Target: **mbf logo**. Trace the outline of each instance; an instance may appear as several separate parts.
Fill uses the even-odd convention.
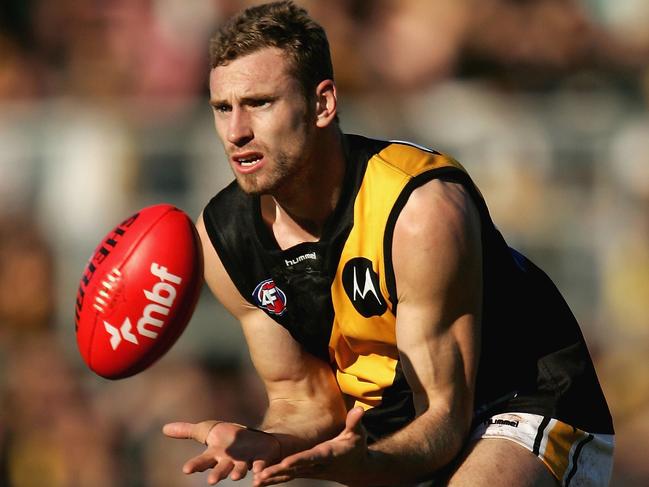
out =
[[[253,292],[253,297],[257,304],[257,306],[275,315],[281,315],[285,312],[287,300],[285,293],[278,287],[277,287],[272,279],[266,279],[257,285]]]
[[[169,272],[167,268],[156,263],[152,263],[150,270],[151,274],[160,280],[152,286],[152,290],[142,290],[149,304],[144,307],[142,315],[137,322],[136,328],[139,335],[153,339],[157,339],[159,329],[164,326],[164,320],[169,314],[177,294],[176,286],[181,284],[182,278]],[[111,349],[116,350],[123,340],[139,346],[138,337],[132,331],[133,327],[129,318],[127,316],[119,328],[104,320],[104,328],[110,336]],[[111,287],[110,283],[106,282],[106,287],[110,291]],[[104,312],[100,307],[95,306],[99,312]],[[110,298],[110,294],[105,294],[105,298]]]
[[[380,291],[379,275],[372,269],[372,263],[368,258],[358,257],[352,259],[346,263],[342,275],[343,285],[346,292],[356,310],[364,317],[368,318],[372,316],[381,316],[387,309],[387,304]]]

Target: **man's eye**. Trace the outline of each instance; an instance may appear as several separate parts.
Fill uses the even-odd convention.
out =
[[[270,100],[258,99],[260,100],[255,100],[251,101],[250,105],[255,108],[257,108],[266,107],[270,105],[271,101]]]
[[[213,109],[217,112],[221,113],[225,113],[231,111],[231,107],[227,106],[229,105],[221,104],[217,104],[219,105],[213,105]]]

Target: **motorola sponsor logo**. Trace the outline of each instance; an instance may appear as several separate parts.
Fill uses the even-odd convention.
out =
[[[372,263],[369,259],[362,257],[356,257],[347,262],[343,270],[342,276],[343,284],[346,293],[356,310],[363,316],[367,318],[374,316],[381,316],[387,309],[387,303],[380,291],[380,283],[378,274],[372,269]]]

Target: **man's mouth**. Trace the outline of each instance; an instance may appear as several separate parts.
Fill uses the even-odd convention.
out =
[[[263,154],[257,153],[249,153],[235,156],[232,157],[235,162],[243,167],[251,167],[258,163],[263,157]]]
[[[261,169],[265,163],[266,159],[262,152],[252,151],[247,151],[234,154],[231,157],[236,171],[242,174],[250,174]]]

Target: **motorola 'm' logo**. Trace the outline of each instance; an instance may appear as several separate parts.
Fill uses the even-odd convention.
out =
[[[347,262],[343,270],[342,275],[343,285],[346,293],[356,310],[364,317],[379,316],[383,314],[387,308],[387,304],[380,291],[379,278],[378,274],[372,269],[372,263],[369,259],[361,257],[356,257]]]

